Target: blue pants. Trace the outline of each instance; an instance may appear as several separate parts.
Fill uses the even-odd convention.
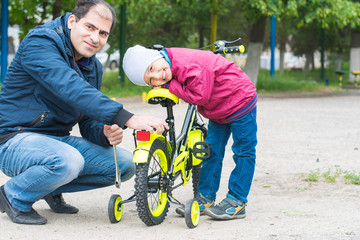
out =
[[[27,212],[31,210],[33,203],[50,193],[54,195],[66,192],[74,192],[94,189],[107,186],[114,184],[115,178],[115,165],[112,147],[103,147],[90,142],[83,138],[72,136],[65,136],[59,137],[27,132],[18,134],[0,146],[0,168],[3,173],[11,178],[4,186],[5,192],[12,206],[21,211]],[[135,166],[132,160],[132,153],[117,147],[118,164],[121,170],[121,181],[129,180],[135,173]]]
[[[203,165],[200,176],[200,181],[198,191],[208,198],[215,200],[219,187],[225,150],[230,134],[232,134],[233,140],[232,150],[233,152],[233,159],[236,165],[234,169],[232,170],[228,184],[228,192],[240,201],[247,202],[247,197],[249,193],[255,169],[255,165],[257,137],[256,107],[250,112],[241,118],[227,124],[220,124],[209,120],[208,133],[206,141],[211,147],[211,155],[209,159],[203,161]]]

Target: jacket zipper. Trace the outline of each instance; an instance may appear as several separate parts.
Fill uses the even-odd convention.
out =
[[[34,120],[29,124],[23,127],[19,127],[19,131],[22,131],[23,129],[33,127],[37,125],[38,123],[43,122],[44,122],[44,120],[48,115],[51,112],[49,111],[45,111]]]

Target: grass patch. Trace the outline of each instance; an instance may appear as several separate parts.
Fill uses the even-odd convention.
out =
[[[302,71],[296,70],[285,70],[282,72],[276,72],[273,78],[272,78],[267,70],[261,69],[259,73],[257,84],[257,89],[258,93],[269,93],[292,92],[333,92],[342,91],[342,89],[338,87],[338,83],[335,76],[331,75],[333,76],[329,79],[329,84],[327,87],[324,80],[319,80],[320,73],[318,69],[314,71],[309,73],[308,75],[304,75]]]
[[[324,181],[331,183],[335,183],[337,178],[342,177],[345,179],[345,183],[348,184],[360,184],[360,171],[359,173],[351,172],[346,170],[344,171],[338,168],[337,167],[334,173],[331,169],[329,169],[321,174],[319,169],[318,169],[314,171],[310,171],[310,172],[306,177],[302,179],[303,181],[316,182],[320,181],[321,179]]]
[[[340,176],[342,174],[342,170],[338,169],[336,169],[335,173],[331,173],[333,172],[329,169],[329,170],[323,173],[322,175],[327,182],[336,182],[336,178]]]
[[[315,170],[317,171],[310,171],[310,174],[302,180],[304,181],[308,181],[315,182],[319,181],[320,173],[319,169]]]
[[[306,187],[300,187],[302,188],[297,188],[297,190],[295,191],[299,192],[303,192],[309,189]]]
[[[109,97],[122,97],[135,96],[139,96],[144,92],[148,92],[151,88],[147,86],[138,86],[134,84],[126,77],[125,78],[124,83],[120,81],[119,73],[116,71],[109,71],[104,74],[103,81],[101,89],[101,92]]]
[[[360,172],[357,174],[354,172],[351,173],[347,171],[345,171],[344,174],[345,182],[348,183],[356,184],[360,184]]]

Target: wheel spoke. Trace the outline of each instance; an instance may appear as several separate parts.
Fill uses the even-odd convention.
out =
[[[135,190],[138,214],[142,221],[149,226],[160,224],[165,219],[169,206],[167,199],[166,183],[162,182],[167,180],[166,174],[168,169],[168,157],[165,152],[167,152],[165,143],[159,140],[155,140],[150,148],[147,163],[138,165],[135,182]]]

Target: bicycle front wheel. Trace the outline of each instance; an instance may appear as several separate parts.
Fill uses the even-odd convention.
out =
[[[167,214],[169,206],[167,197],[168,195],[168,179],[166,173],[168,169],[168,156],[165,143],[159,140],[155,140],[150,149],[147,163],[138,164],[136,168],[135,186],[136,204],[139,217],[147,226],[157,225],[163,222]]]

